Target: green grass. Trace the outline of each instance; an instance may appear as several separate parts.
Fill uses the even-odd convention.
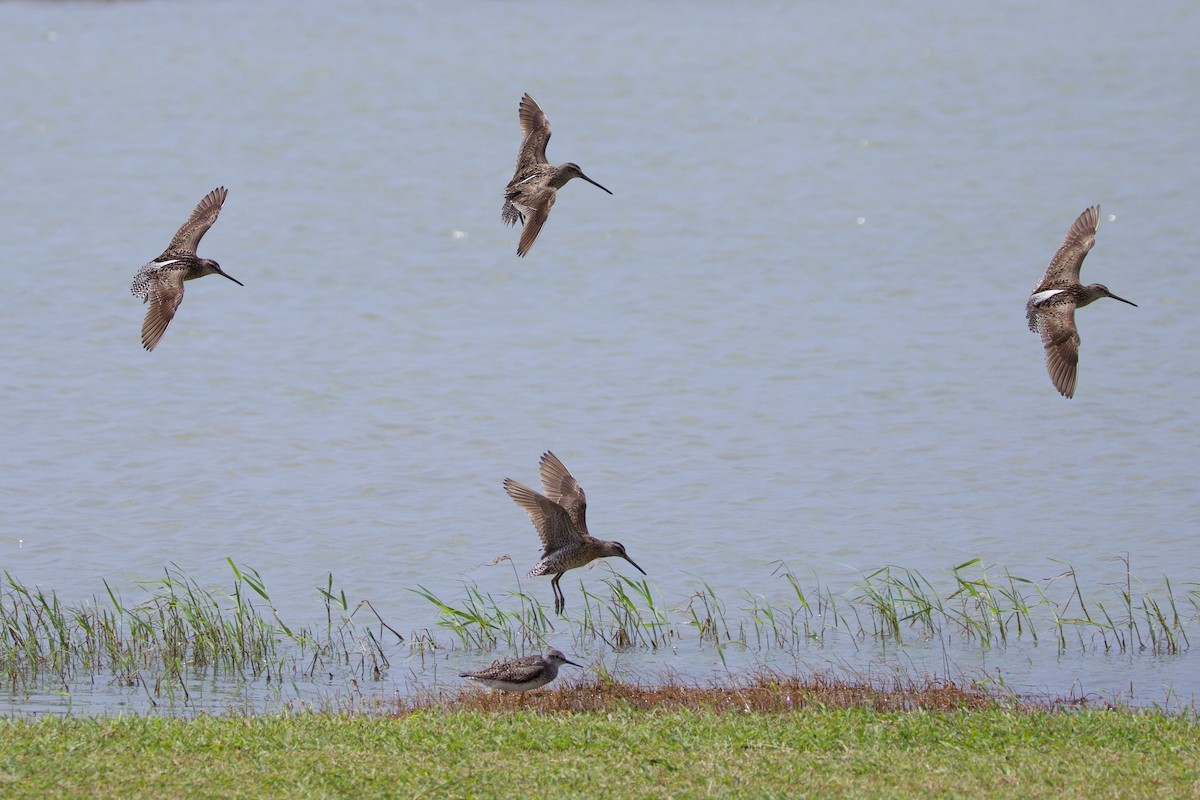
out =
[[[1200,794],[1200,732],[1195,721],[1181,717],[1113,711],[1035,712],[1014,710],[882,712],[864,709],[807,709],[790,713],[720,713],[702,709],[639,711],[628,708],[579,714],[428,709],[391,717],[324,714],[259,717],[203,717],[189,721],[145,717],[0,722],[0,794],[9,798],[89,796],[151,797],[804,797],[1180,797]]]

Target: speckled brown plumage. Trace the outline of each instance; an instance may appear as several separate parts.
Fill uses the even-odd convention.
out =
[[[588,533],[586,521],[586,498],[582,488],[563,464],[552,452],[547,451],[540,461],[540,474],[545,496],[507,477],[503,483],[506,492],[529,516],[540,537],[544,550],[542,558],[527,574],[527,578],[553,573],[552,587],[555,595],[555,613],[561,614],[566,606],[559,583],[562,574],[571,569],[584,566],[598,558],[613,556],[623,558],[645,575],[644,570],[628,556],[623,545],[618,542],[596,539]]]
[[[583,666],[569,660],[560,650],[550,649],[545,656],[533,655],[520,658],[493,662],[489,667],[478,671],[460,673],[460,677],[467,678],[496,689],[513,692],[524,692],[544,686],[555,679],[562,664]]]
[[[1094,245],[1100,219],[1099,205],[1085,209],[1073,224],[1048,266],[1045,274],[1025,305],[1029,329],[1040,334],[1044,346],[1047,371],[1054,385],[1063,396],[1071,398],[1075,392],[1080,339],[1075,321],[1075,310],[1106,296],[1131,305],[1137,304],[1117,296],[1100,284],[1082,285],[1079,280],[1082,263]]]
[[[183,299],[185,281],[211,274],[219,274],[241,285],[240,281],[223,272],[215,260],[197,258],[196,249],[200,240],[217,219],[227,194],[225,187],[219,187],[204,197],[187,220],[178,230],[165,251],[158,257],[140,268],[131,285],[131,294],[150,304],[143,322],[142,342],[145,349],[150,352],[157,346]]]
[[[611,194],[609,190],[586,176],[577,164],[568,162],[558,166],[550,165],[546,157],[546,147],[551,135],[551,129],[547,119],[538,104],[526,93],[520,102],[519,117],[524,136],[518,155],[514,176],[506,188],[501,218],[509,225],[524,223],[517,253],[521,257],[529,251],[546,221],[556,198],[557,190],[574,178],[580,178]]]

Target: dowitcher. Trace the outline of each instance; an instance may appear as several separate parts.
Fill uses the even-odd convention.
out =
[[[573,178],[580,178],[600,188],[611,195],[611,191],[586,176],[577,164],[569,162],[556,166],[550,164],[546,157],[546,147],[551,135],[551,129],[546,117],[536,102],[526,93],[519,104],[519,118],[524,137],[518,155],[514,177],[506,187],[502,218],[508,224],[524,223],[517,254],[522,257],[529,251],[546,221],[556,198],[556,191]]]
[[[598,558],[614,556],[623,558],[645,575],[645,571],[628,556],[623,545],[618,542],[596,539],[588,533],[586,522],[586,498],[583,489],[559,459],[548,450],[541,458],[540,473],[544,496],[509,478],[503,482],[506,492],[529,516],[540,537],[544,550],[542,558],[527,574],[527,578],[553,573],[552,587],[555,595],[555,613],[562,614],[566,602],[558,581],[567,570],[584,566]]]
[[[150,304],[142,325],[142,344],[147,351],[152,351],[161,339],[183,298],[185,281],[213,274],[220,274],[241,286],[241,282],[224,272],[216,261],[196,257],[197,244],[216,220],[228,191],[222,186],[211,192],[202,199],[186,222],[181,226],[162,255],[140,268],[131,285],[132,294]]]
[[[1075,389],[1080,339],[1075,321],[1075,310],[1102,298],[1111,298],[1136,307],[1134,303],[1111,293],[1106,286],[1099,284],[1081,285],[1079,278],[1082,262],[1094,245],[1100,218],[1100,207],[1096,205],[1085,210],[1072,225],[1063,242],[1049,264],[1044,276],[1034,290],[1025,307],[1030,330],[1039,333],[1044,345],[1047,370],[1054,385],[1063,397],[1072,398]]]
[[[494,689],[512,692],[525,692],[542,687],[555,679],[561,665],[568,664],[579,667],[583,666],[570,660],[559,650],[551,649],[544,656],[534,655],[503,661],[496,661],[489,667],[478,671],[460,673],[460,677],[468,678]]]

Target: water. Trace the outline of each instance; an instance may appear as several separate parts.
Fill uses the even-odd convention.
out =
[[[734,606],[745,592],[785,597],[774,561],[838,589],[890,562],[936,577],[970,558],[1035,579],[1075,566],[1088,596],[1110,598],[1128,552],[1136,575],[1180,587],[1197,580],[1199,368],[1187,348],[1199,338],[1196,211],[1200,13],[1180,2],[1144,14],[1131,5],[758,4],[328,4],[221,3],[0,4],[2,276],[0,411],[0,569],[71,601],[157,577],[172,563],[200,581],[229,585],[227,558],[259,569],[283,618],[304,623],[323,614],[316,591],[330,573],[352,603],[365,598],[402,631],[432,626],[435,614],[408,586],[456,598],[465,579],[500,595],[514,586],[505,553],[524,571],[540,554],[532,528],[499,487],[504,476],[533,484],[539,454],[553,448],[588,489],[592,532],[623,541],[670,607],[682,606],[702,578]],[[1077,213],[1100,202],[1104,218],[1083,275],[1140,304],[1097,303],[1080,312],[1081,368],[1075,400],[1058,398],[1045,373],[1039,339],[1025,329],[1023,303]],[[996,672],[1019,689],[1195,695],[1195,657],[1062,658],[1049,646],[1005,656],[931,649],[915,663]],[[137,267],[157,255],[202,196],[219,184],[231,189],[221,217],[199,247],[246,287],[216,277],[190,282],[179,314],[152,355],[138,345],[143,309],[127,290]],[[517,101],[528,90],[552,121],[551,161],[574,161],[615,195],[571,182],[528,258],[515,258],[518,232],[499,223],[500,200],[518,148]],[[621,656],[633,669],[705,675],[720,667],[710,650]],[[598,581],[595,570],[564,580],[569,610],[579,608],[578,579]],[[398,689],[425,666],[405,664],[386,679]],[[872,662],[892,666],[914,656],[871,652]],[[814,651],[812,663],[853,657]]]

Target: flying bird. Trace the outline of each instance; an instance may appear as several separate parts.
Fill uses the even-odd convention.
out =
[[[516,254],[523,257],[529,251],[546,221],[556,198],[557,190],[574,178],[580,178],[600,188],[611,195],[611,191],[586,176],[577,164],[569,162],[556,166],[550,164],[546,157],[546,147],[551,135],[550,124],[537,103],[526,92],[519,104],[519,119],[524,136],[518,155],[514,177],[507,186],[502,211],[502,219],[509,225],[524,223]]]
[[[1075,321],[1075,310],[1102,298],[1111,298],[1136,307],[1135,303],[1114,295],[1106,286],[1099,284],[1081,285],[1079,278],[1082,262],[1094,245],[1100,218],[1100,207],[1096,205],[1084,210],[1072,225],[1063,242],[1048,265],[1046,272],[1027,302],[1026,311],[1029,329],[1040,334],[1045,350],[1045,361],[1050,378],[1063,397],[1071,398],[1075,392],[1080,338]]]
[[[183,299],[184,281],[218,273],[243,287],[241,282],[224,272],[216,261],[196,257],[197,244],[216,220],[228,191],[223,187],[218,187],[203,198],[160,256],[140,268],[131,285],[132,294],[150,304],[142,325],[142,344],[147,351],[152,351],[160,341]]]
[[[503,483],[506,492],[529,516],[540,537],[544,550],[542,558],[527,574],[526,578],[555,574],[552,583],[555,599],[555,613],[562,615],[566,603],[558,582],[567,570],[584,566],[598,558],[613,556],[623,558],[645,575],[645,571],[628,556],[623,545],[618,542],[596,539],[588,533],[586,522],[586,498],[583,489],[559,459],[548,450],[540,461],[540,474],[544,496],[507,477]]]

